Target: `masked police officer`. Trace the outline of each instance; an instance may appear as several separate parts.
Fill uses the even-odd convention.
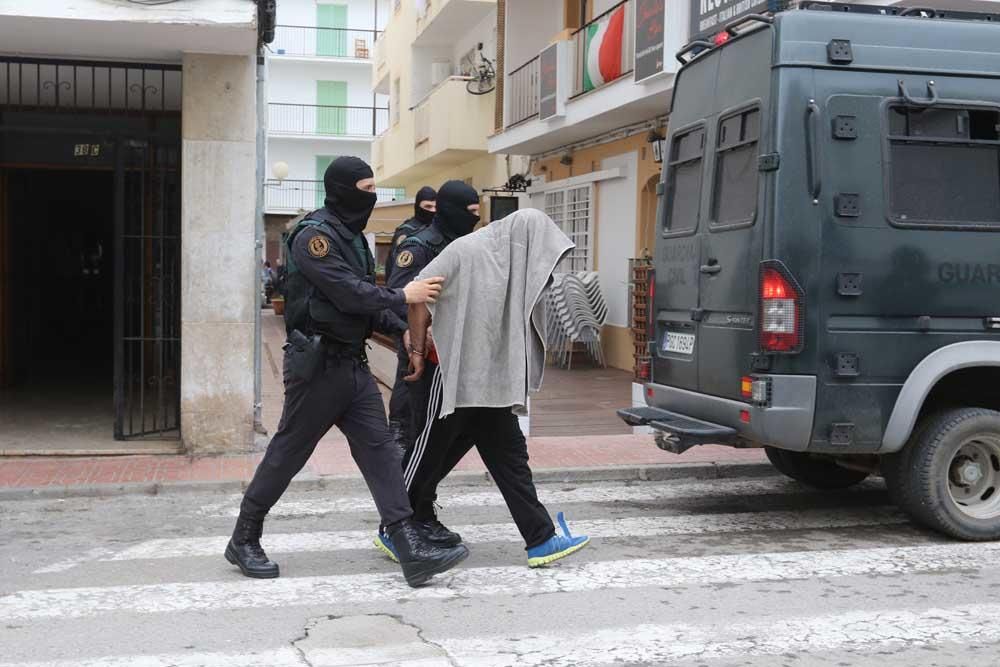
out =
[[[402,378],[408,374],[409,361],[405,341],[400,336],[397,340],[397,370],[389,404],[389,423],[390,429],[401,451],[406,450],[410,428],[410,407],[408,385]],[[432,188],[424,185],[416,194],[414,208],[414,216],[396,228],[390,246],[390,250],[385,267],[386,284],[392,287],[391,278],[398,250],[398,245],[430,224],[435,213],[437,192]],[[400,312],[401,318],[406,319],[406,313]]]
[[[461,181],[453,180],[445,183],[438,192],[436,212],[430,225],[405,239],[398,246],[394,269],[387,285],[396,288],[407,284],[428,264],[454,240],[472,232],[479,221],[479,194],[474,188]],[[407,383],[410,408],[410,429],[406,454],[403,461],[405,481],[410,480],[424,452],[419,448],[418,437],[425,429],[434,372],[424,374],[415,382]],[[414,516],[418,517],[429,539],[442,546],[453,546],[461,543],[461,536],[449,530],[437,519],[433,506],[435,495],[424,493],[420,499],[420,507],[413,506]],[[387,534],[381,530],[374,544],[391,557],[395,557]],[[459,458],[474,445],[469,441],[462,452],[460,444],[451,450],[452,455]],[[407,305],[398,305],[393,310],[404,320],[407,315]],[[400,364],[406,371],[403,375],[409,375],[411,349],[407,351],[406,360]],[[448,471],[458,461],[454,461],[447,467]],[[432,356],[429,363],[435,364]]]
[[[279,565],[269,560],[260,543],[264,518],[309,458],[321,438],[335,424],[347,437],[352,455],[365,478],[409,585],[417,586],[463,561],[469,552],[462,546],[444,548],[431,543],[413,517],[402,477],[400,454],[389,432],[382,399],[365,357],[365,342],[372,330],[398,335],[406,326],[393,310],[406,304],[432,302],[440,290],[440,279],[411,282],[402,289],[379,288],[374,283],[374,260],[362,233],[376,202],[372,169],[358,157],[340,157],[325,172],[326,206],[309,214],[290,234],[285,324],[289,334],[284,360],[285,401],[279,427],[243,498],[236,527],[224,555],[249,578],[277,578]]]

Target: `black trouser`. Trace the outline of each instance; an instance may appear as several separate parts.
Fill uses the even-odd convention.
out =
[[[382,397],[368,366],[358,359],[328,354],[325,369],[308,383],[288,376],[286,351],[284,376],[285,390],[283,412],[278,428],[244,496],[240,512],[262,520],[284,492],[292,479],[304,466],[321,438],[335,425],[346,435],[354,459],[369,488],[384,525],[390,525],[413,515],[402,478],[400,452],[389,432]]]
[[[403,379],[409,372],[409,361],[408,354],[400,340],[397,349],[397,366],[394,384],[392,390],[389,405],[389,418],[390,430],[399,443],[408,450],[413,439],[411,424],[410,383]]]
[[[542,544],[555,534],[554,526],[546,508],[538,500],[529,465],[526,441],[517,419],[510,408],[459,408],[445,419],[439,419],[441,388],[441,372],[436,366],[429,364],[424,375],[431,375],[427,423],[415,442],[413,450],[408,459],[404,474],[415,520],[428,520],[434,517],[433,504],[438,484],[469,450],[474,442],[489,472],[495,481],[528,548]],[[412,396],[414,404],[419,404],[416,392]]]

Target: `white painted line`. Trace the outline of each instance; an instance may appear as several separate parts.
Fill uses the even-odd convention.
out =
[[[804,618],[770,619],[756,623],[721,623],[713,626],[685,624],[631,626],[593,629],[579,633],[461,638],[429,638],[433,643],[389,644],[371,647],[302,647],[302,653],[286,648],[251,654],[203,653],[107,657],[67,661],[19,663],[0,663],[0,667],[300,667],[306,663],[315,667],[337,667],[390,664],[399,667],[445,667],[451,665],[483,667],[570,667],[613,664],[666,664],[686,660],[706,661],[730,658],[742,659],[789,654],[801,656],[833,651],[864,655],[891,650],[944,645],[992,644],[1000,641],[1000,626],[995,620],[1000,614],[1000,604],[981,604],[913,611],[901,610],[855,611]]]
[[[455,664],[494,667],[513,665],[520,667],[572,667],[582,665],[629,664],[672,664],[677,661],[696,659],[700,665],[711,660],[792,654],[799,656],[829,651],[865,654],[907,647],[934,646],[950,643],[992,643],[1000,641],[1000,624],[995,623],[1000,605],[985,604],[917,611],[899,610],[859,611],[796,619],[775,619],[755,624],[721,623],[712,626],[676,625],[649,625],[598,629],[579,634],[519,636],[515,637],[434,640],[435,644],[445,649]]]
[[[999,544],[961,544],[827,551],[756,553],[699,557],[582,562],[574,566],[571,561],[549,569],[514,567],[460,568],[436,579],[434,585],[414,590],[406,586],[398,572],[391,574],[361,574],[252,581],[232,572],[233,581],[225,581],[28,590],[0,597],[0,621],[39,618],[77,617],[108,613],[159,613],[225,609],[267,608],[302,605],[340,605],[391,600],[427,600],[466,597],[472,598],[651,587],[665,588],[731,583],[801,580],[855,576],[867,577],[997,567],[1000,548]]]
[[[907,519],[901,512],[887,508],[873,508],[862,510],[806,510],[795,512],[757,512],[718,514],[705,514],[571,521],[570,528],[575,534],[588,535],[593,538],[639,538],[651,536],[789,530],[813,530],[906,523]],[[265,534],[262,542],[268,553],[293,553],[369,549],[375,535],[375,531],[337,531],[333,532],[318,532]],[[162,539],[148,540],[117,553],[107,555],[96,560],[126,561],[131,560],[218,556],[223,552],[229,537]],[[452,526],[467,543],[502,542],[522,543],[522,539],[513,522],[495,524],[479,524]]]
[[[103,547],[99,547],[90,550],[78,555],[35,570],[33,574],[46,574],[57,573],[67,571],[83,563],[88,562],[107,559],[113,556],[115,552],[113,550]]]
[[[663,501],[673,499],[697,497],[724,497],[771,494],[791,494],[814,495],[818,493],[800,486],[784,477],[762,480],[723,479],[679,482],[649,482],[627,485],[623,483],[594,485],[584,484],[569,490],[550,487],[558,485],[540,484],[537,492],[542,503],[553,507],[569,503],[628,502]],[[296,500],[281,501],[270,511],[269,516],[312,516],[338,513],[369,512],[376,510],[374,504],[369,496],[355,496],[334,499]],[[446,507],[503,507],[504,502],[499,492],[494,488],[484,491],[467,492],[464,488],[443,486],[439,490],[439,503]],[[233,517],[238,516],[241,496],[233,496],[230,500],[203,506],[200,510],[202,515]],[[863,488],[882,488],[873,483]]]

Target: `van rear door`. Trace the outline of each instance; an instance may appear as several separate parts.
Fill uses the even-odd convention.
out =
[[[740,377],[748,371],[750,355],[755,351],[758,268],[761,257],[765,197],[759,158],[770,141],[767,104],[770,97],[772,29],[766,28],[738,37],[727,45],[702,56],[684,69],[677,83],[669,141],[668,163],[664,177],[664,226],[656,257],[656,330],[653,379],[656,383],[725,397],[740,398]]]

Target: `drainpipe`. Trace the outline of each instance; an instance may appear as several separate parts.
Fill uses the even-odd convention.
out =
[[[262,327],[261,316],[263,287],[260,267],[261,249],[264,245],[266,234],[264,219],[264,185],[266,141],[266,110],[264,92],[266,76],[265,60],[262,45],[258,50],[256,65],[256,99],[257,121],[256,148],[256,168],[255,172],[256,184],[254,272],[255,276],[254,359],[254,433],[267,435],[262,423],[262,386],[261,369]]]

